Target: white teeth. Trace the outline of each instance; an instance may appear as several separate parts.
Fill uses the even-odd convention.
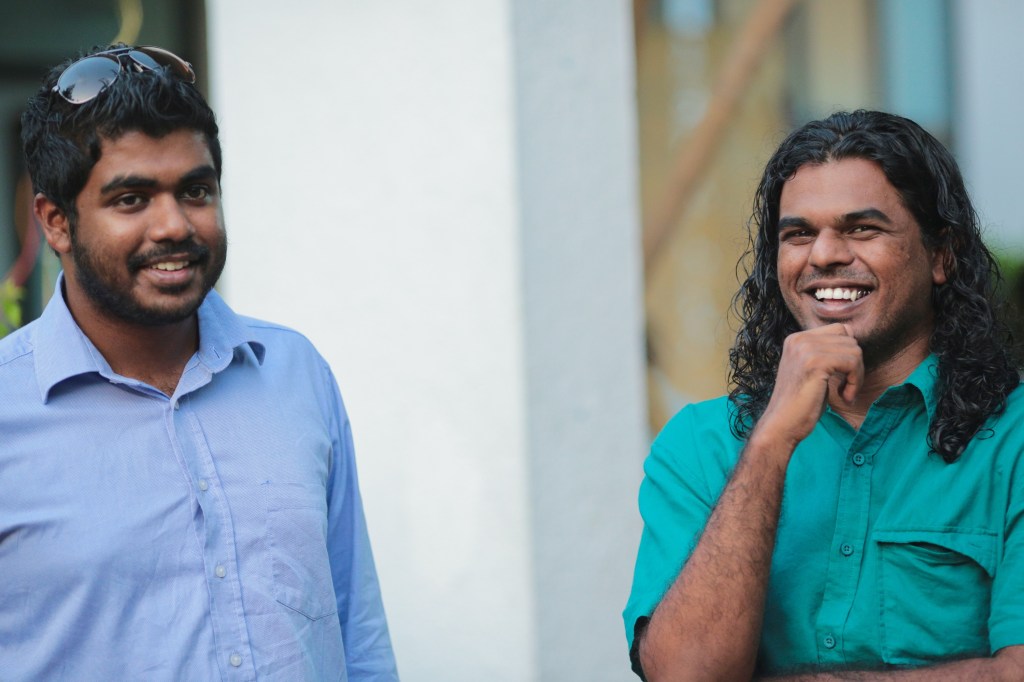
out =
[[[167,271],[175,271],[183,269],[188,265],[188,261],[176,261],[172,262],[160,262],[150,267],[155,269]]]
[[[823,288],[815,290],[815,296],[817,300],[848,300],[854,302],[870,293],[867,290],[842,288]]]

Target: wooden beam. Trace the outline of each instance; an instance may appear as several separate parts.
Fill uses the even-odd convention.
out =
[[[742,98],[771,45],[799,0],[758,0],[745,21],[730,49],[721,72],[717,79],[707,108],[702,118],[676,152],[665,188],[652,207],[644,232],[644,249],[645,269],[649,278],[658,256],[669,240],[674,227],[681,216],[701,177],[702,171],[707,167],[735,116]]]

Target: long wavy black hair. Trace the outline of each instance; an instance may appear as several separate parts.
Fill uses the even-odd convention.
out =
[[[732,303],[741,325],[730,355],[730,398],[733,404],[732,430],[740,438],[746,437],[765,410],[773,390],[784,339],[800,328],[783,301],[777,275],[779,205],[783,185],[804,165],[858,157],[877,163],[921,228],[926,247],[945,250],[947,282],[932,289],[935,324],[929,348],[938,357],[937,405],[928,433],[928,446],[950,463],[956,460],[990,415],[1003,411],[1008,395],[1020,381],[1011,335],[1002,315],[1003,306],[998,296],[999,271],[995,260],[982,241],[977,218],[955,160],[945,147],[917,124],[904,118],[877,111],[838,112],[823,120],[810,122],[789,135],[768,162],[755,196],[749,228],[749,248],[741,262],[746,277]]]

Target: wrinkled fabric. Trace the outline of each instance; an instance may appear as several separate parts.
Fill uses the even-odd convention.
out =
[[[1020,386],[1010,395],[1005,413],[990,420],[956,463],[948,464],[929,450],[926,439],[935,399],[936,358],[930,356],[900,385],[888,388],[872,406],[859,432],[828,408],[811,434],[797,447],[787,472],[777,542],[772,562],[758,662],[758,674],[858,668],[914,667],[950,658],[985,657],[1006,646],[1024,644],[1024,428],[1024,390]],[[627,639],[632,650],[635,626],[649,617],[687,560],[740,455],[742,443],[729,432],[729,400],[722,398],[687,406],[668,423],[652,445],[638,501],[645,524],[637,559],[632,590],[624,615]]]
[[[76,325],[67,308],[59,286],[40,319],[0,341],[0,680],[398,680],[360,499],[349,422],[330,368],[304,337],[286,328],[235,315],[214,291],[198,309],[200,347],[188,363],[173,396],[115,372]]]

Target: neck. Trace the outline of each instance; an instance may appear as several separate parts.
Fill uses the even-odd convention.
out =
[[[837,383],[833,383],[829,392],[828,402],[833,411],[841,416],[856,429],[860,428],[872,404],[890,387],[904,382],[907,378],[929,354],[929,335],[915,340],[884,359],[867,364],[868,358],[866,360],[864,383],[852,404],[847,403],[839,396]]]
[[[179,379],[188,361],[197,350],[199,342],[198,317],[196,313],[179,322],[157,326],[146,326],[115,318],[99,309],[76,288],[65,288],[65,300],[72,315],[79,327],[117,374],[147,383],[169,395],[173,394]]]

